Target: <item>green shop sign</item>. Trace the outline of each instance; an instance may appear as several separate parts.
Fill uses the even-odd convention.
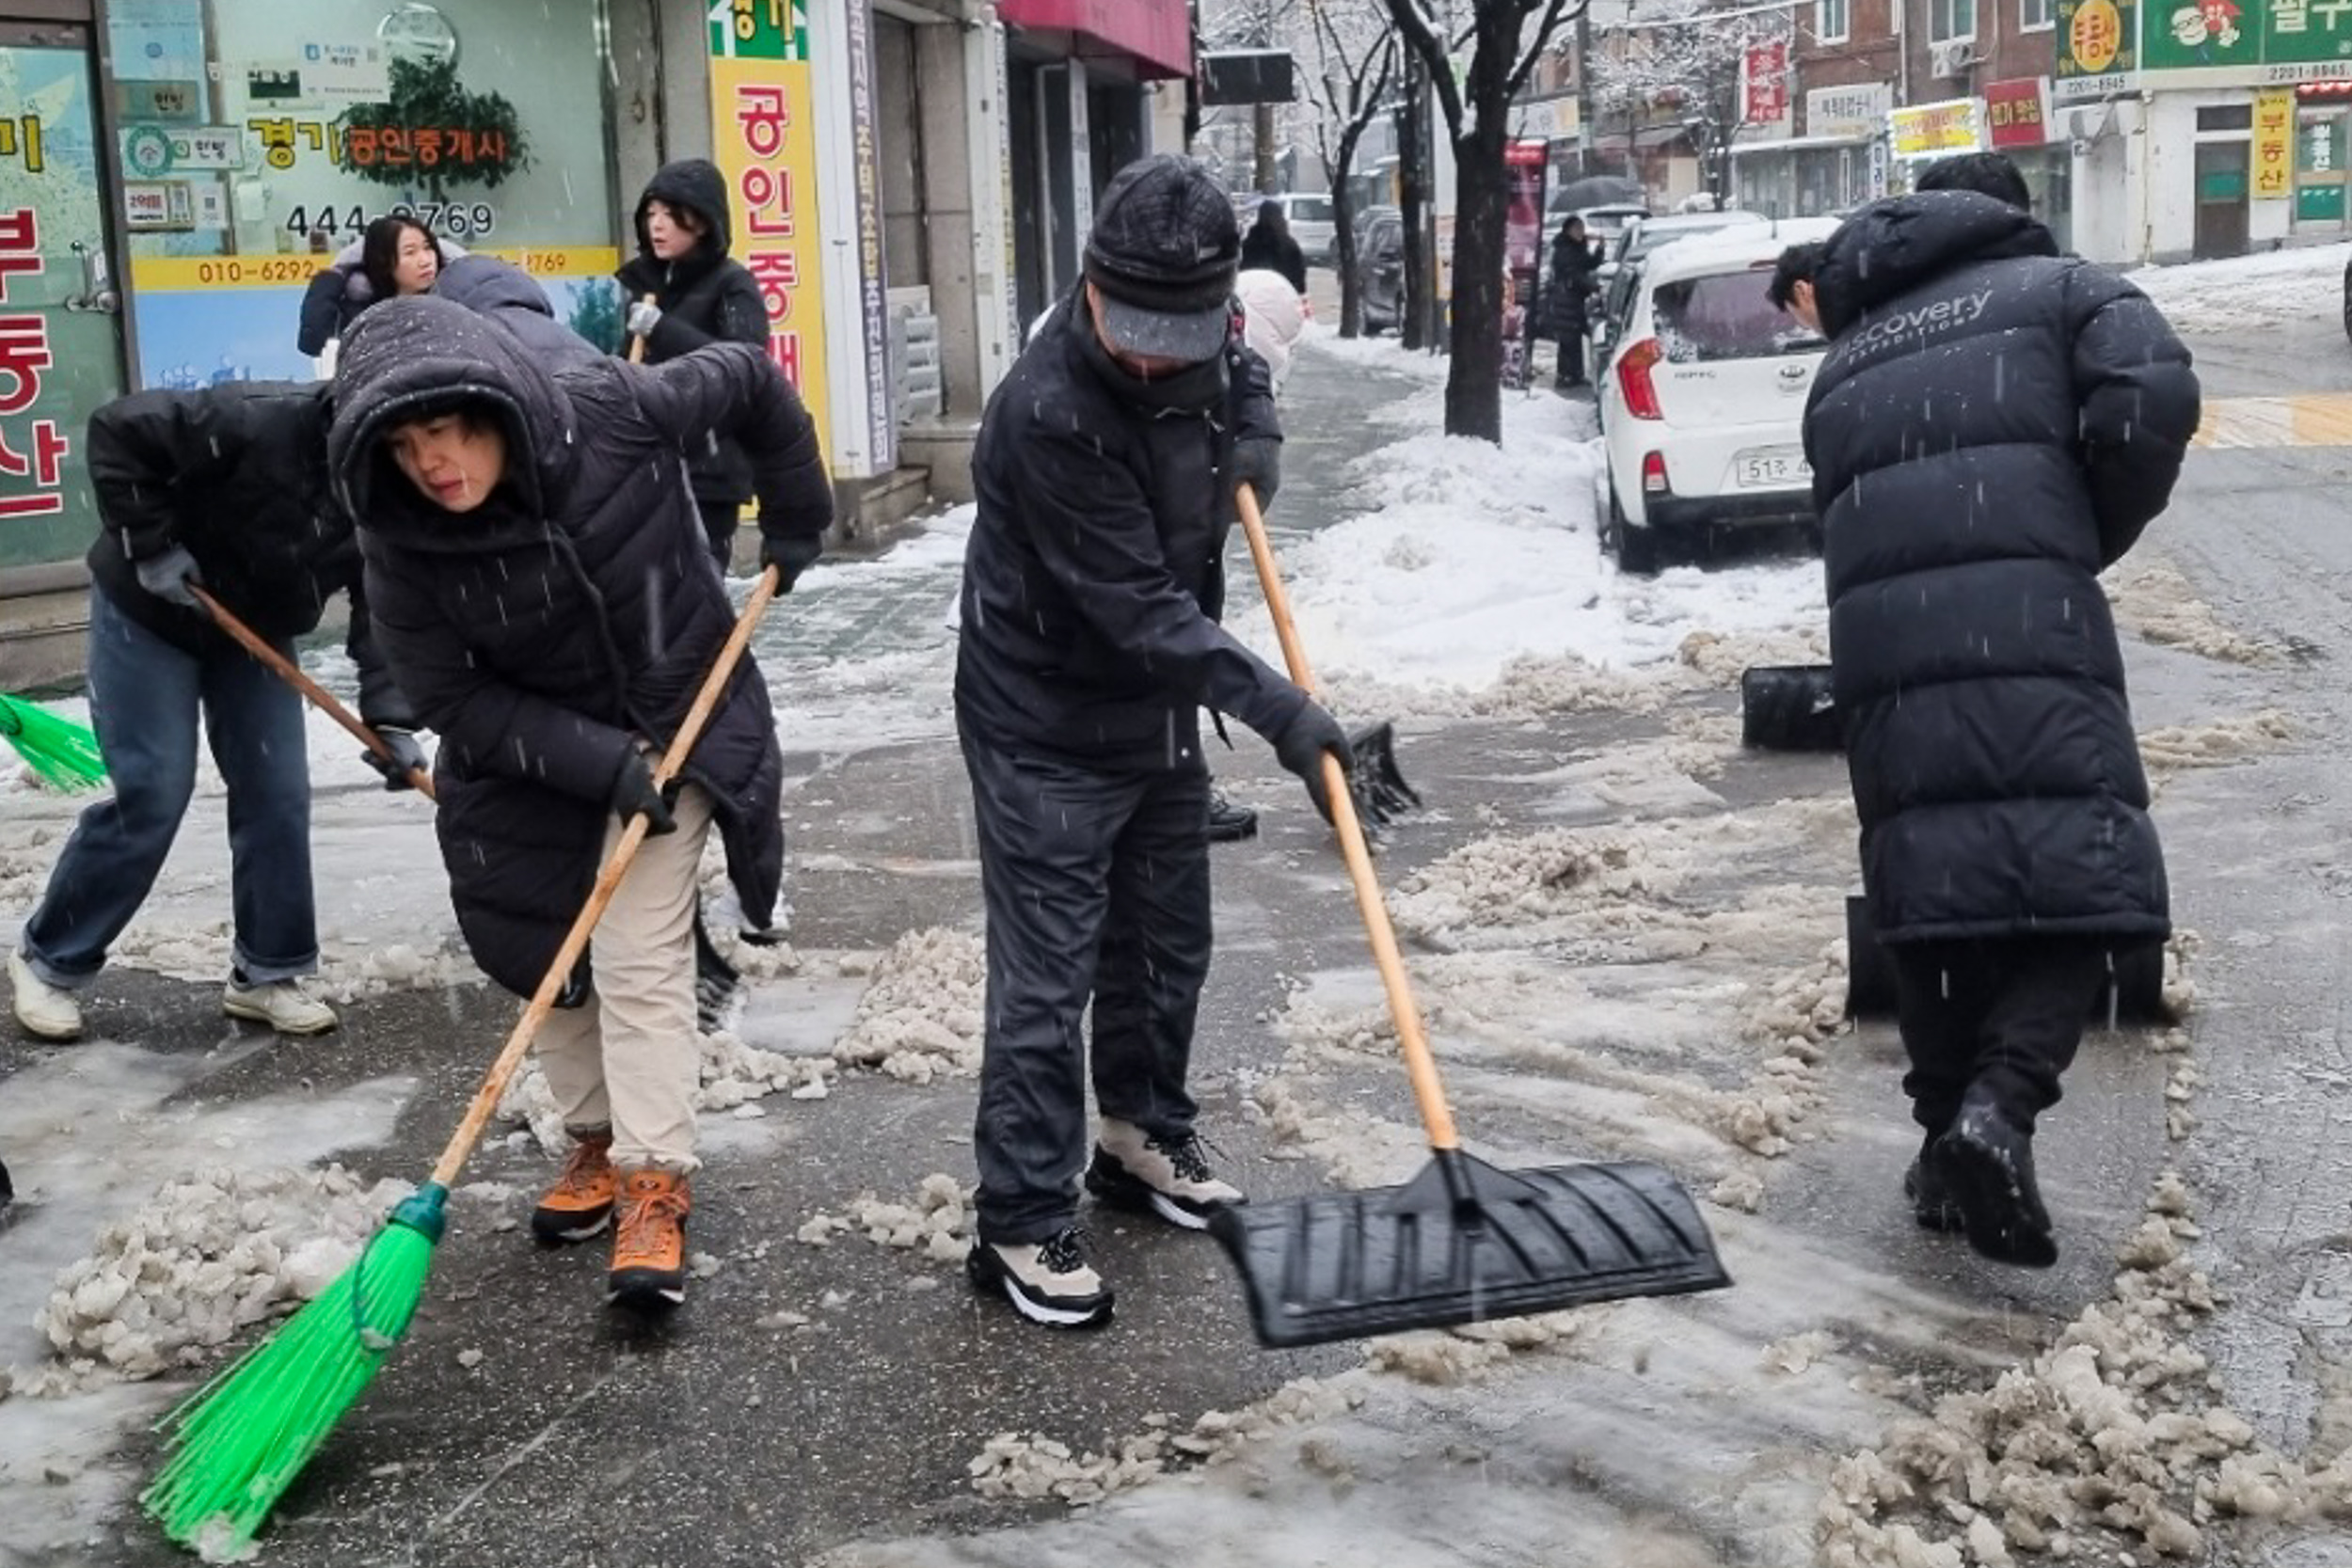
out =
[[[2146,71],[2165,72],[2167,87],[2287,86],[2298,82],[2352,76],[2352,0],[2155,0],[2145,9],[2140,39],[2140,64]]]
[[[2345,212],[2345,189],[2342,182],[2299,185],[2296,194],[2296,218],[2299,221],[2342,221]]]
[[[2132,73],[2138,69],[2139,7],[2136,0],[2058,0],[2053,99],[2060,103],[2099,98],[2130,88]]]
[[[2148,18],[2143,43],[2143,65],[2150,71],[2233,69],[2249,70],[2261,64],[2265,0],[2157,0]]]

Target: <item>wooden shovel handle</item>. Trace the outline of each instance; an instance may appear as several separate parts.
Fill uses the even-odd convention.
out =
[[[483,1082],[429,1178],[445,1189],[454,1180],[501,1099],[507,1085],[589,942],[592,933],[646,835],[651,818],[643,812],[632,817],[600,872],[586,903],[572,925],[547,973]],[[722,696],[761,617],[779,588],[778,572],[771,566],[763,571],[734,627],[653,774],[657,788],[667,784],[681,768]]]
[[[640,334],[630,334],[630,341],[627,357],[630,364],[642,363],[647,347],[646,336]],[[649,292],[641,296],[640,304],[652,305],[659,303],[657,293]]]
[[[364,722],[220,603],[201,586],[191,584],[189,589],[217,626],[364,745],[371,753],[389,762],[398,760],[378,733]],[[409,784],[429,800],[436,796],[429,771],[414,767],[407,773]]]
[[[1337,758],[1324,758],[1325,784],[1332,819],[1396,1028],[1412,1089],[1434,1150],[1457,1149],[1458,1136],[1419,1015],[1344,773]],[[1314,684],[1290,610],[1253,490],[1246,483],[1236,490],[1237,508],[1292,679],[1312,694]]]

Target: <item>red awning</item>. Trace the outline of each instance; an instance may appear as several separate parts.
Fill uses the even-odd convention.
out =
[[[1145,78],[1188,77],[1193,68],[1188,9],[1184,0],[997,0],[1000,20],[1024,29],[1062,32],[1072,36],[1073,53],[1082,57],[1113,55],[1132,59],[1138,76]]]
[[[2352,80],[2300,83],[2295,88],[2299,101],[2352,99]]]

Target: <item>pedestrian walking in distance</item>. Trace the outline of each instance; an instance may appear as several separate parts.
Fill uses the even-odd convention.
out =
[[[87,661],[91,714],[113,792],[83,812],[7,962],[17,1023],[37,1039],[71,1041],[85,1030],[78,994],[91,985],[160,874],[194,793],[199,725],[226,786],[234,940],[222,1010],[295,1037],[334,1030],[338,1015],[300,983],[318,969],[305,716],[301,695],[215,626],[192,591],[199,585],[290,660],[337,592],[351,597],[348,648],[360,674],[360,714],[388,741],[395,762],[362,753],[398,789],[425,760],[410,710],[375,651],[350,519],[331,498],[325,452],[332,405],[326,383],[243,382],[192,391],[142,391],[104,404],[89,420],[87,451],[103,530],[87,556],[92,580]]]
[[[1075,1223],[1080,1175],[1098,1199],[1200,1230],[1216,1205],[1243,1199],[1209,1167],[1186,1083],[1198,1006],[1212,950],[1206,774],[1198,716],[1204,705],[1264,736],[1321,805],[1324,756],[1350,765],[1346,736],[1330,715],[1220,627],[1223,551],[1238,483],[1272,495],[1280,441],[1264,366],[1241,340],[1232,301],[1240,245],[1231,201],[1196,163],[1161,155],[1127,166],[1101,196],[1079,284],[1037,333],[985,408],[974,459],[978,511],[967,547],[955,689],[960,738],[973,787],[987,920],[986,1029],[976,1126],[977,1240],[967,1263],[973,1283],[1041,1324],[1076,1328],[1107,1322],[1114,1303]],[[1085,1132],[1089,1079],[1101,1115],[1090,1164]]]
[[[1870,920],[1893,961],[1912,1111],[1925,1137],[1904,1185],[1923,1227],[1964,1229],[1975,1250],[1999,1261],[2046,1267],[2058,1252],[2033,1162],[2038,1117],[2055,1103],[2115,948],[2168,935],[2168,888],[2110,606],[2097,580],[2165,508],[2200,412],[2189,356],[2153,303],[2114,272],[2061,255],[2006,160],[1991,154],[1921,180],[1938,187],[1865,206],[1830,238],[1812,282],[1829,348],[1810,400],[1804,433],[1824,538],[1835,705],[1843,721]]]
[[[1298,295],[1308,294],[1308,269],[1302,247],[1291,232],[1283,206],[1278,199],[1266,198],[1260,203],[1250,231],[1240,251],[1239,267],[1244,270],[1266,269],[1280,275]]]
[[[658,365],[719,341],[766,346],[770,339],[770,323],[759,284],[746,267],[730,258],[731,224],[726,180],[714,164],[691,158],[666,165],[657,171],[641,195],[634,219],[640,252],[615,274],[628,297],[627,331],[644,342],[643,361]],[[710,546],[723,572],[730,566],[739,514],[753,497],[752,462],[738,437],[707,434],[690,446],[688,467],[691,491]]]
[[[781,886],[781,757],[765,682],[746,655],[669,794],[655,789],[648,756],[668,746],[732,628],[734,612],[686,486],[682,443],[713,426],[738,434],[755,455],[763,556],[787,587],[816,558],[833,506],[810,417],[778,369],[753,345],[716,344],[650,369],[598,356],[535,354],[516,333],[449,300],[432,297],[383,304],[355,323],[340,363],[331,456],[337,483],[358,526],[383,649],[404,690],[438,736],[437,828],[458,922],[477,965],[520,996],[535,991],[626,825],[642,813],[651,827],[535,1044],[574,1148],[562,1174],[533,1212],[532,1231],[545,1242],[583,1241],[613,1224],[609,1297],[630,1307],[682,1302],[698,1079],[692,924],[705,836],[716,827],[748,923],[768,925]]]
[[[1588,241],[1582,217],[1570,215],[1557,233],[1549,251],[1549,283],[1543,295],[1537,336],[1552,338],[1557,346],[1555,388],[1565,389],[1588,384],[1584,368],[1590,301],[1595,289],[1594,276],[1601,261],[1597,247]]]

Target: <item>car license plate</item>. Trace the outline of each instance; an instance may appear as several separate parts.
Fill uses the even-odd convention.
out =
[[[1800,447],[1782,447],[1753,450],[1737,454],[1735,461],[1736,483],[1742,487],[1787,487],[1809,482],[1812,472]]]

